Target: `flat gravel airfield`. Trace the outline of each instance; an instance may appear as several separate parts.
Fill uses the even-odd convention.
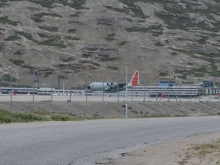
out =
[[[142,148],[180,138],[220,131],[220,117],[187,117],[183,118],[168,118],[146,119],[111,120],[82,121],[78,122],[54,122],[36,123],[12,124],[0,125],[0,165],[93,165],[103,159],[108,158],[115,158],[120,157],[122,153],[130,152]]]

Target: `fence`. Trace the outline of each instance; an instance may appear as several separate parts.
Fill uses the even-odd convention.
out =
[[[62,89],[48,88],[41,89],[39,90],[31,88],[0,88],[0,101],[9,101],[13,102],[13,101],[17,102],[26,101],[32,102],[39,101],[49,102],[58,101],[65,101],[72,102],[76,101],[87,102],[91,101],[96,102],[125,102],[126,98],[126,92],[122,91],[113,93],[101,92],[103,91],[97,92],[90,92],[83,90],[78,90],[70,89],[66,90]],[[150,86],[152,87],[141,87],[131,88],[128,90],[127,97],[129,102],[133,101],[140,102],[162,102],[166,101],[175,102],[220,102],[219,92],[219,88],[205,88],[184,86],[170,87],[164,88],[155,86],[157,87]]]

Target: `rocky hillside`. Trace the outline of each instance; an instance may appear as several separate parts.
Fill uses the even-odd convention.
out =
[[[8,85],[10,78],[8,74],[13,70],[14,74],[13,80],[19,85],[31,86],[32,76],[35,69],[40,68],[40,83],[43,88],[49,86],[51,79],[51,74],[54,74],[54,86],[57,86],[57,74],[61,75],[68,85],[71,77],[74,83],[73,87],[84,86],[86,79],[86,75],[90,74],[87,81],[102,81],[103,79],[111,81],[124,81],[125,64],[129,62],[129,79],[135,70],[140,69],[142,81],[146,78],[148,83],[156,83],[157,78],[170,77],[176,76],[178,83],[182,80],[186,82],[190,79],[194,81],[198,81],[198,79],[212,79],[216,80],[220,75],[220,32],[220,0],[102,0],[29,0],[25,1],[17,0],[1,0],[0,7],[0,85]]]

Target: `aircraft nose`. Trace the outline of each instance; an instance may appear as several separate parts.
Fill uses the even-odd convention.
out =
[[[87,89],[91,89],[90,85],[89,87],[88,85]]]

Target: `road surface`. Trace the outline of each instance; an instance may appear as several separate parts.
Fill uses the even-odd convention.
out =
[[[121,120],[106,120],[92,121],[70,122],[52,122],[40,123],[22,124],[0,125],[0,165],[92,165],[101,159],[108,158],[114,158],[119,157],[121,153],[128,152],[155,144],[162,143],[167,141],[190,136],[218,131],[220,131],[220,117],[198,117],[194,118],[190,117],[188,118],[139,119]]]

